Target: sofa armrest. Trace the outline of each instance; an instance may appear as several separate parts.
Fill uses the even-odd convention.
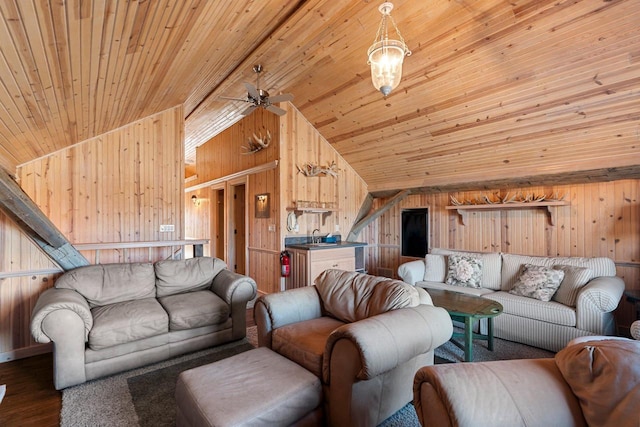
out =
[[[425,270],[426,266],[424,260],[417,260],[401,264],[398,269],[398,276],[405,282],[414,286],[417,281],[422,281],[425,274]]]
[[[256,283],[251,277],[240,274],[224,269],[217,274],[214,278],[211,286],[211,290],[228,304],[236,302],[245,304],[256,296],[257,292],[257,287]]]
[[[257,287],[256,283],[251,277],[233,272],[227,269],[223,269],[214,278],[210,289],[227,303],[231,308],[232,330],[232,339],[237,340],[246,337],[246,316],[247,302],[256,297]]]
[[[53,361],[54,366],[53,373],[54,386],[57,390],[86,382],[85,365],[85,344],[88,339],[88,334],[93,325],[93,318],[87,302],[80,294],[73,290],[52,288],[47,290],[40,295],[32,313],[31,326],[31,332],[35,340],[42,343],[54,342]]]
[[[93,325],[93,318],[88,303],[84,297],[74,290],[50,288],[43,292],[39,297],[32,313],[31,324],[31,333],[35,340],[40,343],[47,343],[52,341],[56,341],[55,336],[51,336],[43,325],[45,318],[49,315],[59,310],[68,310],[76,315],[82,323],[84,331],[83,338],[83,342],[87,342],[89,332]]]
[[[616,309],[622,297],[625,287],[623,279],[616,276],[598,277],[592,280],[583,287],[578,294],[576,306],[578,311],[582,309],[595,310],[601,312],[610,312]]]
[[[360,367],[354,380],[368,380],[393,369],[419,355],[430,352],[450,339],[453,331],[451,319],[445,309],[428,305],[418,305],[420,306],[397,309],[339,327],[328,337],[323,359],[323,377],[326,384],[330,383],[331,377],[337,375],[332,369],[340,369],[338,364],[331,364],[332,359],[342,360],[342,355],[336,354],[335,345],[342,340],[348,340],[356,347],[360,360]]]
[[[265,346],[271,349],[271,334],[274,329],[290,324],[313,319],[318,318],[322,316],[322,310],[320,298],[315,286],[309,286],[305,287],[293,289],[282,292],[260,296],[254,306],[254,318],[257,326],[258,342],[259,346]]]
[[[586,425],[578,399],[573,393],[557,367],[554,358],[472,363],[460,363],[429,366],[421,368],[415,375],[413,388],[414,396],[414,406],[422,425],[456,426],[541,426],[554,425],[577,426]]]

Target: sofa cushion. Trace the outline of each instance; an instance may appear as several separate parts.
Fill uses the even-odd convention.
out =
[[[272,349],[276,352],[299,364],[320,378],[322,374],[323,359],[323,355],[328,337],[333,331],[345,323],[330,317],[322,317],[300,322],[293,323],[273,330],[272,337]]]
[[[434,248],[431,250],[431,254],[448,256],[451,255],[462,255],[479,257],[482,261],[482,287],[487,289],[500,290],[501,282],[502,259],[500,253],[491,253],[462,251],[438,248]]]
[[[559,269],[564,271],[564,277],[557,291],[554,295],[552,299],[553,300],[572,307],[575,307],[578,293],[582,287],[588,283],[592,278],[593,274],[592,270],[588,268],[565,265],[554,265],[553,269]]]
[[[94,320],[93,327],[89,333],[89,345],[91,349],[98,350],[116,345],[130,342],[168,332],[169,319],[166,312],[155,298],[149,298],[138,300],[128,301],[94,308],[91,310]]]
[[[456,286],[476,288],[481,288],[482,272],[482,259],[474,256],[458,255],[450,255],[448,258],[448,268],[446,284]]]
[[[541,257],[521,255],[506,254],[502,253],[502,285],[501,289],[507,291],[512,289],[520,274],[521,267],[526,264],[540,265],[550,267],[557,265],[568,265],[592,269],[593,277],[610,276],[616,276],[616,270],[615,263],[611,259],[604,257],[587,258],[577,257]]]
[[[181,260],[169,260],[156,262],[154,265],[156,278],[157,296],[160,297],[181,293],[206,289],[210,287],[215,276],[221,271],[226,268],[226,264],[220,259],[209,257],[196,257],[191,259]]]
[[[640,342],[631,340],[596,340],[571,344],[556,354],[555,361],[565,380],[579,400],[585,419],[590,426],[615,426],[638,425],[638,404],[640,397]]]
[[[103,264],[80,267],[67,272],[55,281],[55,287],[59,289],[72,289],[81,294],[88,301],[90,308],[133,300],[137,300],[156,297],[155,276],[152,263],[118,263],[116,264]]]
[[[503,307],[503,313],[559,325],[571,327],[576,327],[576,316],[575,309],[553,301],[546,302],[526,297],[516,295],[502,291],[484,294],[483,297],[499,302]]]
[[[211,291],[205,290],[172,295],[159,298],[159,301],[167,312],[169,317],[169,329],[172,331],[189,329],[218,324],[223,323],[229,318],[230,312],[229,305]]]
[[[404,282],[383,277],[373,276],[356,272],[328,269],[319,275],[315,280],[315,284],[322,302],[324,312],[346,323],[350,323],[395,309],[406,307],[413,307],[420,304],[420,295],[415,287]]]
[[[447,271],[447,260],[444,255],[428,254],[425,257],[425,271],[423,280],[431,282],[439,282],[444,283],[446,279]]]
[[[564,276],[564,270],[528,264],[523,265],[522,272],[518,280],[509,292],[513,294],[536,299],[547,302],[550,301],[557,290]]]

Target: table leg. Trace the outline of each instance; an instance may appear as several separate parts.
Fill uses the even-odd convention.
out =
[[[489,318],[488,319],[488,339],[487,337],[488,343],[488,349],[491,351],[495,350],[494,349],[494,331],[493,318],[491,317]]]
[[[465,332],[464,336],[465,342],[465,349],[464,347],[465,355],[465,362],[469,362],[473,361],[473,332],[472,328],[473,324],[473,318],[470,316],[465,316]]]

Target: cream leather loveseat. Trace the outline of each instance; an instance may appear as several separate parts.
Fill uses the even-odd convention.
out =
[[[480,253],[434,248],[424,259],[401,264],[397,274],[407,283],[427,289],[444,289],[476,295],[498,301],[504,308],[503,313],[494,318],[494,336],[554,351],[562,349],[568,342],[577,337],[592,335],[611,335],[615,333],[615,324],[613,313],[621,298],[624,290],[624,281],[616,275],[615,263],[610,258],[539,257],[498,253]],[[518,295],[510,292],[521,278],[527,265],[546,267],[548,270],[563,269],[562,282],[550,301],[546,301],[527,296]],[[452,273],[449,268],[451,261],[465,258],[479,259],[479,287],[457,286],[446,281]]]
[[[266,347],[300,365],[321,379],[324,398],[324,417],[328,426],[376,426],[412,400],[413,375],[421,366],[433,364],[434,349],[450,339],[452,332],[452,322],[445,309],[434,307],[427,293],[400,281],[358,273],[335,270],[327,270],[315,280],[315,285],[262,296],[257,300],[254,310],[260,347]]]
[[[64,274],[56,281],[54,287],[44,292],[39,298],[32,314],[31,331],[36,341],[42,343],[53,342],[55,389],[61,389],[93,379],[163,360],[181,354],[241,339],[246,336],[246,303],[256,296],[256,285],[253,279],[229,271],[222,260],[208,257],[201,257],[185,260],[170,260],[153,263],[133,263],[94,265],[75,269]]]

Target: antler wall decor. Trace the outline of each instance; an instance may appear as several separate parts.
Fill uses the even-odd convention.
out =
[[[335,178],[338,174],[337,166],[334,160],[327,167],[319,166],[314,163],[306,163],[301,167],[297,165],[298,173],[302,173],[305,177],[313,177],[323,175],[329,175]]]
[[[501,196],[495,192],[493,196],[481,195],[472,199],[466,200],[465,199],[459,200],[454,196],[450,196],[451,204],[455,206],[474,205],[500,204],[519,203],[527,203],[549,201],[563,201],[566,195],[560,195],[556,192],[548,195],[532,193],[513,193],[507,192],[504,197],[499,197]]]
[[[252,154],[260,151],[268,147],[271,141],[271,135],[268,129],[264,138],[261,132],[258,137],[254,132],[252,138],[248,138],[247,145],[241,148],[246,151],[241,154]]]

